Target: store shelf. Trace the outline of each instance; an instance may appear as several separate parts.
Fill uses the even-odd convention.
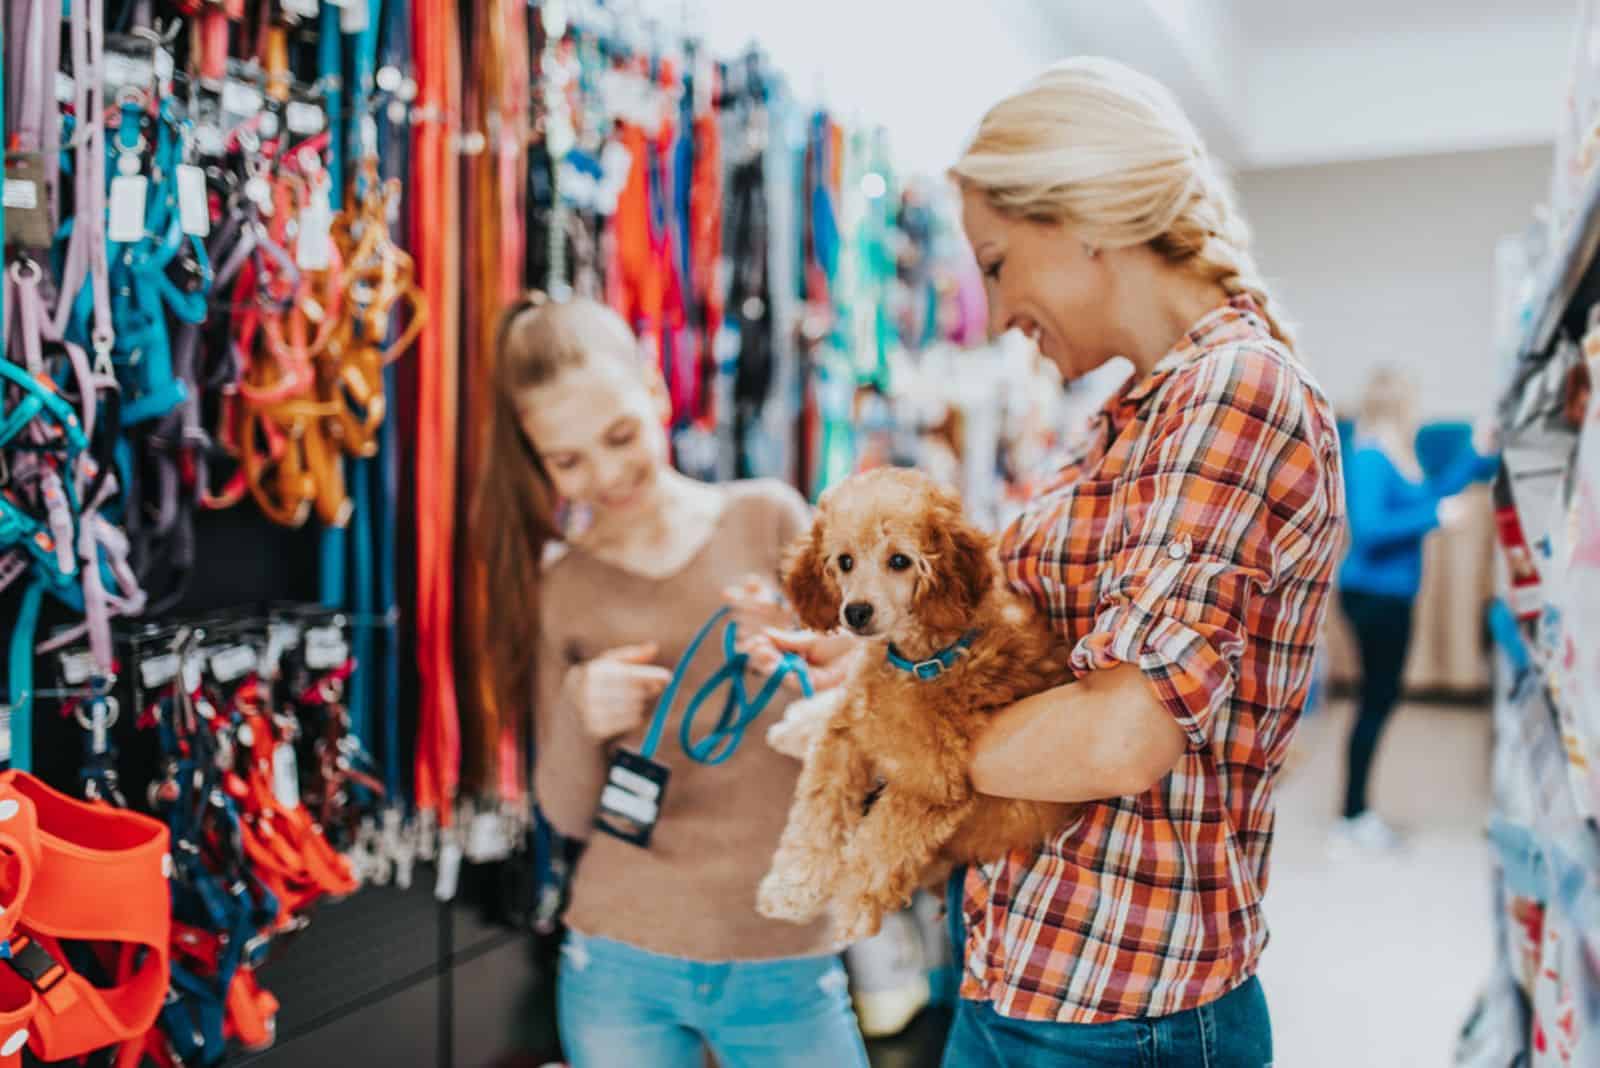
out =
[[[1525,359],[1545,352],[1549,347],[1557,329],[1572,303],[1600,248],[1600,166],[1590,176],[1580,198],[1581,208],[1573,217],[1561,242],[1548,263],[1532,306],[1533,312],[1525,329],[1518,355]]]

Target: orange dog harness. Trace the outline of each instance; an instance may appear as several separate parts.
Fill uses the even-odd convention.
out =
[[[5,967],[0,967],[0,1068],[17,1066],[25,1043],[39,1059],[50,1062],[79,1057],[108,1046],[119,1045],[118,1068],[137,1066],[145,1037],[164,1003],[169,981],[168,830],[159,822],[139,814],[71,799],[23,772],[0,772],[0,932],[6,936]],[[113,983],[97,986],[73,968],[66,946],[87,945]]]

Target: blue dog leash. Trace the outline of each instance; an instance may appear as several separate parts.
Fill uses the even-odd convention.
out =
[[[689,645],[659,701],[639,755],[653,759],[685,677],[702,644],[719,623],[728,620],[723,635],[725,663],[695,693],[684,710],[680,725],[680,744],[686,755],[701,765],[715,766],[730,759],[739,746],[746,728],[758,718],[773,700],[787,675],[795,674],[805,697],[813,696],[812,684],[803,661],[792,654],[785,654],[776,670],[752,698],[746,689],[744,677],[749,665],[749,656],[737,651],[737,626],[729,617],[732,611],[724,606],[704,624]],[[727,686],[722,711],[713,729],[697,742],[692,738],[694,718],[717,690]]]

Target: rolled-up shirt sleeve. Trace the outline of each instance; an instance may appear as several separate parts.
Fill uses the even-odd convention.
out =
[[[1280,360],[1247,346],[1185,367],[1149,402],[1160,405],[1141,455],[1123,483],[1120,548],[1100,569],[1094,624],[1073,648],[1072,665],[1079,673],[1126,664],[1137,665],[1197,750],[1209,745],[1216,718],[1234,696],[1249,636],[1277,629],[1251,617],[1261,598],[1310,548],[1327,521],[1330,506],[1323,476],[1329,442],[1314,442],[1307,430],[1304,393]]]

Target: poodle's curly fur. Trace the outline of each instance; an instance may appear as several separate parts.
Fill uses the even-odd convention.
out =
[[[1071,820],[1075,806],[1008,800],[975,794],[967,771],[973,742],[993,713],[1019,699],[1071,680],[1065,645],[1030,603],[1004,586],[989,538],[965,519],[954,496],[914,470],[881,469],[850,478],[823,497],[813,527],[792,545],[784,567],[784,588],[805,626],[821,631],[845,625],[865,638],[865,648],[825,727],[809,747],[785,831],[758,897],[758,910],[768,917],[806,923],[828,907],[847,942],[876,933],[886,912],[901,907],[916,888],[950,865],[994,860],[1013,850],[1032,850]],[[967,651],[936,679],[922,680],[888,662],[889,646],[913,662],[950,648],[968,634],[975,635]]]

